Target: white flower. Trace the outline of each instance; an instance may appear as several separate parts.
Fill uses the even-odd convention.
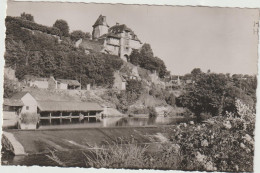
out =
[[[223,124],[226,129],[228,129],[232,128],[232,126],[230,122],[231,121],[225,121]]]
[[[243,148],[245,148],[245,145],[242,143],[240,143],[240,147]]]
[[[208,146],[208,141],[207,140],[203,140],[201,143],[201,146],[206,146],[204,147]]]
[[[207,156],[203,155],[199,152],[197,152],[196,158],[198,162],[203,162],[206,157]]]
[[[215,170],[215,169],[212,162],[210,161],[208,162],[207,162],[205,166],[206,170],[210,171]]]

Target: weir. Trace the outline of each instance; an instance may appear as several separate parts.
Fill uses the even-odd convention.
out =
[[[60,151],[79,150],[93,149],[93,146],[99,146],[104,145],[111,144],[115,142],[122,143],[122,141],[127,144],[133,140],[138,143],[143,144],[151,143],[151,136],[154,136],[159,142],[161,138],[157,138],[158,133],[163,133],[163,127],[150,126],[148,127],[118,127],[96,128],[72,129],[65,129],[27,130],[7,130],[3,132],[3,138],[2,142],[4,147],[9,150],[15,155],[37,154],[50,152],[50,150]]]

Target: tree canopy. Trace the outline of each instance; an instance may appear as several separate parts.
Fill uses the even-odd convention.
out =
[[[159,58],[154,56],[153,52],[150,45],[146,43],[141,47],[140,51],[136,50],[133,50],[129,58],[130,58],[130,62],[135,65],[139,65],[139,66],[148,70],[152,72],[156,71],[159,75],[159,77],[164,78],[167,73],[167,69],[164,63],[164,61]]]
[[[252,82],[254,86],[246,86],[247,89],[243,88],[237,86],[235,79],[230,78],[226,75],[222,74],[208,73],[203,73],[199,70],[194,70],[192,75],[196,74],[195,83],[191,85],[187,85],[185,89],[185,93],[176,99],[176,103],[178,106],[187,107],[199,117],[203,113],[208,113],[213,116],[222,115],[225,111],[236,112],[236,108],[235,103],[236,99],[240,99],[246,104],[253,106],[256,102],[251,98],[254,98],[255,92],[256,81]],[[247,92],[248,89],[252,92]],[[249,78],[254,78],[253,76]],[[252,79],[248,79],[249,81]]]
[[[68,37],[69,35],[69,26],[67,22],[65,20],[59,19],[60,20],[56,20],[56,21],[53,25],[53,27],[55,27],[59,29],[61,33],[62,36]]]
[[[86,34],[84,32],[80,30],[75,30],[77,31],[73,31],[70,35],[71,40],[73,41],[77,41],[77,40],[85,38]]]
[[[75,48],[72,43],[63,41],[59,43],[57,38],[41,32],[34,34],[29,30],[26,30],[12,20],[6,20],[6,51],[4,56],[6,64],[6,66],[11,67],[16,70],[16,77],[21,80],[26,75],[33,75],[39,77],[48,77],[52,74],[55,78],[70,79],[75,79],[81,82],[83,89],[88,84],[107,87],[112,87],[114,79],[113,74],[114,70],[119,70],[123,62],[119,57],[111,55],[94,52],[89,54],[85,54],[84,50]]]
[[[34,17],[30,14],[28,14],[24,12],[21,14],[21,18],[25,20],[27,20],[33,22],[34,22]]]

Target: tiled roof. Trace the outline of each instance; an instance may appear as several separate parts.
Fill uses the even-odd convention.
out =
[[[6,99],[5,97],[3,104],[3,105],[10,106],[23,106],[24,105],[22,101],[19,99]]]
[[[15,94],[10,98],[14,100],[20,100],[23,96],[24,98],[24,94],[25,95],[29,92],[23,91],[21,92],[19,92]]]
[[[17,93],[12,97],[11,98],[11,99],[15,99],[17,100],[21,99],[24,95],[28,93],[34,97],[36,101],[72,101],[77,101],[78,99],[71,96],[63,93],[59,93],[59,91],[52,90],[40,89],[30,88],[26,88],[24,91]]]
[[[132,36],[132,39],[135,40],[140,41],[137,37],[137,36],[133,31],[133,30],[128,27],[124,24],[118,25],[119,24],[115,25],[109,28],[108,32],[114,34],[118,34],[123,32],[124,31],[129,31]]]
[[[36,101],[38,102],[38,106],[41,111],[103,111],[103,109],[99,104],[92,102],[81,102],[63,101]]]
[[[67,84],[71,86],[80,86],[81,84],[76,80],[60,79],[57,79],[58,82]]]

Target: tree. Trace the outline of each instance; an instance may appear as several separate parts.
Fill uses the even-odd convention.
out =
[[[92,37],[90,33],[88,32],[85,33],[85,38],[88,39],[90,39]]]
[[[65,20],[59,19],[60,20],[55,20],[57,21],[53,24],[53,28],[54,27],[58,28],[61,32],[61,35],[67,37],[69,36],[69,28],[68,24]]]
[[[73,41],[77,41],[77,40],[85,38],[85,33],[84,32],[80,30],[75,30],[77,31],[73,31],[70,35],[71,40]]]
[[[34,22],[34,17],[30,14],[26,14],[24,11],[21,15],[21,18],[25,20],[27,20],[33,22]]]
[[[135,65],[139,65],[140,61],[139,63],[140,59],[140,54],[138,50],[134,49],[131,53],[129,57],[130,58],[130,62]]]
[[[178,106],[186,107],[194,113],[199,118],[202,113],[209,113],[214,116],[223,115],[227,111],[231,112],[236,113],[235,99],[239,99],[248,104],[252,106],[254,103],[253,97],[246,94],[242,89],[238,88],[234,82],[228,77],[224,74],[220,74],[210,73],[208,74],[202,73],[197,76],[195,84],[187,86],[185,94],[175,99]]]
[[[191,72],[192,76],[196,77],[198,75],[202,73],[201,69],[199,68],[194,68]]]

